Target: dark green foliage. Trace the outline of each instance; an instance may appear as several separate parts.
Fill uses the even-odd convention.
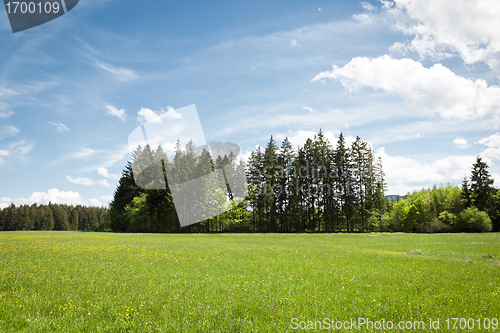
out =
[[[474,165],[473,164],[470,180],[470,195],[472,204],[480,210],[486,211],[490,208],[492,197],[495,191],[492,185],[494,181],[488,171],[488,165],[478,156]]]
[[[386,215],[386,225],[381,229],[391,231],[416,232],[487,232],[493,230],[492,217],[498,218],[500,205],[500,194],[491,187],[493,183],[487,171],[487,165],[478,157],[473,169],[471,180],[465,178],[461,187],[442,186],[414,192],[401,199],[391,203],[391,209]]]
[[[38,221],[38,226],[37,230],[53,230],[54,226],[54,221],[53,217],[52,210],[49,206],[42,206],[40,209],[40,213],[37,223]]]
[[[249,160],[247,172],[250,189],[248,198],[253,214],[253,221],[257,230],[287,232],[311,232],[356,231],[375,230],[378,226],[385,208],[383,175],[381,165],[377,164],[370,147],[358,137],[351,147],[346,146],[345,139],[341,133],[335,150],[321,131],[312,139],[308,138],[303,146],[294,151],[286,137],[279,150],[272,137],[265,151],[259,149],[252,154]]]
[[[234,220],[231,215],[226,213],[219,217],[208,219],[200,223],[181,228],[178,216],[184,219],[188,219],[196,212],[222,213],[232,206],[230,198],[241,200],[242,196],[246,195],[247,189],[231,188],[226,185],[238,175],[237,170],[244,170],[244,164],[236,164],[234,155],[219,157],[213,162],[210,153],[205,149],[198,151],[191,140],[183,148],[178,140],[173,156],[170,160],[160,147],[154,150],[147,146],[143,149],[138,147],[123,173],[105,221],[113,231],[144,232],[198,232],[219,231],[223,230],[223,221]],[[170,189],[195,179],[198,180],[196,191],[191,192],[193,202],[201,207],[186,207],[177,211],[173,203]],[[217,177],[203,177],[212,172],[216,173]],[[243,204],[239,204],[234,210],[242,209]],[[249,215],[248,210],[237,216]]]
[[[4,230],[8,231],[17,230],[18,226],[17,214],[17,210],[14,204],[11,204],[10,206],[3,210],[3,222]]]
[[[481,211],[476,207],[469,207],[460,213],[457,219],[456,230],[464,232],[488,232],[492,230],[492,225],[491,220],[487,213],[483,211]]]
[[[115,231],[126,231],[129,224],[128,218],[124,215],[126,206],[132,202],[133,198],[139,194],[140,190],[135,182],[130,161],[126,166],[122,173],[122,176],[119,181],[119,184],[114,194],[114,198],[109,207],[109,220],[110,228]],[[134,156],[138,157],[139,153]]]
[[[68,220],[67,212],[62,206],[58,205],[49,204],[49,206],[52,210],[52,214],[54,221],[54,230],[70,230],[70,228]]]
[[[181,229],[176,214],[190,214],[196,207],[186,211],[177,212],[174,207],[169,188],[165,190],[150,190],[137,186],[132,169],[142,171],[137,173],[142,177],[143,172],[148,172],[148,161],[162,161],[166,178],[171,185],[197,178],[212,172],[220,173],[225,181],[246,167],[243,163],[236,163],[234,156],[219,157],[214,162],[207,151],[197,152],[191,141],[183,148],[178,141],[172,160],[168,159],[159,149],[153,150],[148,146],[136,150],[123,173],[108,214],[107,219],[112,230],[139,232],[204,232],[217,231],[304,232],[363,231],[379,229],[386,209],[384,195],[385,186],[380,161],[375,159],[370,147],[358,137],[351,147],[347,146],[341,133],[335,149],[320,131],[313,139],[309,139],[295,151],[286,137],[279,146],[272,136],[265,149],[259,148],[251,154],[246,169],[248,187],[236,191],[228,186],[225,190],[217,189],[214,184],[206,183],[205,193],[210,193],[210,206],[218,216]],[[232,199],[245,197],[243,201],[236,206]],[[139,179],[138,183],[145,185],[152,176],[148,178]],[[149,159],[143,161],[143,155]]]
[[[42,205],[38,206],[34,204],[30,206],[24,205],[17,207],[13,204],[0,211],[0,231],[23,230],[85,230],[92,231],[105,230],[103,221],[103,217],[106,213],[108,209],[101,207],[90,207],[61,205],[49,203],[48,205]]]
[[[415,191],[404,198],[391,203],[391,208],[386,214],[386,224],[381,229],[391,231],[416,232],[444,232],[452,230],[455,226],[455,218],[462,210],[461,191],[459,187],[447,185],[419,191]]]
[[[68,222],[70,230],[78,230],[78,221],[79,219],[78,210],[74,209],[73,208],[70,212]]]
[[[475,163],[472,167],[471,174],[469,179],[465,178],[462,184],[462,201],[465,207],[476,207],[481,211],[486,212],[492,221],[493,229],[495,231],[500,231],[500,196],[497,190],[493,186],[494,181],[488,171],[488,164],[478,156]]]
[[[63,230],[153,232],[354,232],[377,231],[428,232],[483,232],[500,230],[500,190],[495,189],[486,164],[479,156],[473,166],[470,178],[465,178],[461,187],[448,185],[415,191],[402,198],[391,200],[384,197],[385,185],[381,159],[375,157],[370,146],[358,137],[349,147],[341,133],[334,148],[321,131],[295,150],[286,137],[280,145],[271,137],[265,149],[259,148],[251,154],[247,164],[237,162],[234,155],[219,157],[214,162],[206,148],[198,152],[191,141],[184,148],[179,141],[171,161],[160,147],[156,149],[138,147],[124,169],[109,210],[104,208],[48,204],[17,207],[13,204],[0,211],[0,230]],[[208,177],[198,185],[204,188],[197,195],[206,195],[205,200],[199,200],[196,207],[177,212],[173,203],[170,188],[180,183],[203,177],[212,172],[217,173],[219,181]],[[203,211],[208,210],[216,216],[183,228],[179,224],[178,214],[192,214],[192,210]],[[230,188],[228,180],[243,174],[242,170],[246,171],[248,188]],[[133,170],[140,170],[139,179],[135,179]]]

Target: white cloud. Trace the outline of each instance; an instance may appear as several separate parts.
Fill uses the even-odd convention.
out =
[[[69,160],[79,160],[87,162],[84,166],[83,163],[78,171],[87,173],[94,172],[100,167],[105,168],[109,168],[120,162],[121,167],[126,163],[129,153],[128,145],[118,145],[118,147],[114,149],[101,149],[95,150],[91,148],[82,147],[76,150],[50,162],[53,166]],[[108,174],[112,177],[115,174]]]
[[[67,175],[66,177],[71,183],[81,185],[89,186],[98,185],[103,186],[108,188],[112,188],[113,186],[106,181],[108,180],[97,180],[99,181],[92,180],[88,178],[73,178]]]
[[[290,46],[295,47],[301,47],[301,46],[297,41],[296,39],[292,39],[290,42]]]
[[[391,156],[386,152],[384,146],[376,150],[375,155],[382,158],[382,165],[385,175],[385,180],[388,185],[388,189],[387,194],[397,194],[402,195],[412,191],[430,187],[437,185],[450,183],[459,184],[462,179],[469,174],[471,167],[475,161],[475,156],[471,155],[461,156],[450,156],[436,160],[432,162],[425,163],[413,158],[398,156]]]
[[[13,112],[6,110],[5,111],[5,107],[3,107],[0,105],[0,119],[5,119],[12,115],[13,113]],[[4,104],[5,103],[0,102],[0,104]]]
[[[123,144],[125,145],[120,145],[117,149],[104,151],[106,157],[105,160],[100,163],[98,167],[108,168],[113,166],[117,163],[122,163],[124,164],[129,156],[129,148],[127,144]],[[92,169],[94,170],[97,168],[95,167]],[[92,170],[87,170],[90,171]]]
[[[19,156],[23,156],[27,154],[31,151],[33,150],[34,146],[32,143],[29,143],[23,140],[18,142],[17,142],[10,145],[10,149],[11,153],[17,154]]]
[[[110,174],[106,168],[102,167],[98,167],[97,169],[97,173],[102,176],[109,179],[115,180],[119,180],[120,178],[120,174]]]
[[[470,147],[471,146],[467,140],[465,138],[461,137],[458,137],[454,139],[453,142],[456,146],[457,147],[461,149],[465,149]]]
[[[286,137],[294,148],[295,147],[303,146],[308,138],[313,139],[319,133],[312,131],[299,130],[295,132],[291,132],[286,135],[280,134],[276,135],[276,140],[283,141]],[[327,131],[322,133],[328,141],[329,141],[331,145],[335,145],[338,139],[331,131]]]
[[[70,130],[65,124],[61,123],[49,122],[49,124],[54,126],[56,127],[56,131],[59,132],[70,131]]]
[[[1,87],[0,88],[0,96],[2,99],[15,96],[19,96],[21,94],[19,91],[9,88],[3,86]]]
[[[24,140],[19,140],[21,141],[14,142],[10,144],[5,148],[7,149],[0,149],[0,164],[4,163],[4,160],[6,157],[13,158],[21,159],[25,159],[27,154],[33,150],[34,146],[34,144],[26,141]]]
[[[488,147],[492,147],[492,148],[496,147],[500,147],[500,134],[498,133],[496,133],[480,140],[477,142],[480,144],[486,145]]]
[[[165,119],[182,119],[182,115],[174,110],[171,106],[167,106],[167,110],[162,109],[157,112],[147,108],[142,108],[137,114],[137,120],[142,123],[147,122],[157,123],[161,123]]]
[[[108,202],[110,202],[115,198],[112,196],[102,196],[99,198]]]
[[[82,197],[78,192],[66,191],[61,191],[56,188],[52,188],[45,192],[34,192],[27,198],[21,198],[13,199],[4,197],[0,199],[0,208],[4,208],[13,203],[17,205],[21,205],[25,204],[30,205],[34,203],[39,204],[47,204],[50,202],[56,204],[78,205],[93,206],[103,206],[103,203],[96,199],[87,199]]]
[[[20,131],[17,127],[9,125],[5,126],[2,126],[2,127],[0,131],[0,140],[1,140],[9,136],[14,136],[21,132]]]
[[[485,150],[480,153],[481,156],[486,158],[490,160],[500,160],[500,134],[496,133],[480,140],[477,143],[481,144],[487,147]]]
[[[14,201],[11,198],[7,197],[0,197],[0,209],[3,209],[9,206]]]
[[[353,18],[361,23],[369,23],[371,22],[371,18],[368,14],[364,13],[359,13],[361,14],[355,14],[352,16]]]
[[[303,105],[303,110],[309,111],[311,113],[317,113],[319,112],[310,107],[304,106]]]
[[[386,55],[377,58],[355,57],[343,67],[333,66],[333,70],[318,74],[312,81],[331,79],[340,81],[345,88],[352,92],[364,87],[369,87],[376,90],[381,90],[402,97],[406,103],[421,115],[423,113],[429,117],[438,114],[445,118],[452,118],[469,119],[480,118],[491,113],[498,115],[500,111],[500,86],[488,86],[486,81],[479,79],[473,80],[458,76],[448,69],[440,64],[436,64],[429,68],[425,68],[421,63],[408,59],[394,59]]]
[[[95,154],[95,150],[94,150],[90,148],[80,148],[79,150],[68,154],[63,157],[65,159],[76,159],[85,158],[91,156]]]
[[[395,28],[415,37],[410,44],[405,46],[417,52],[422,56],[442,56],[445,48],[458,53],[466,63],[484,62],[498,74],[500,74],[500,18],[500,2],[496,0],[442,0],[438,1],[432,0],[396,0],[395,6],[387,5],[388,12],[394,15],[397,21]]]
[[[133,70],[125,68],[121,68],[113,66],[114,65],[104,63],[96,60],[95,62],[95,66],[108,72],[112,74],[118,79],[122,81],[130,81],[138,78],[139,76]]]
[[[376,8],[373,5],[367,2],[362,2],[361,4],[363,8],[364,9],[368,11],[372,11]]]
[[[237,158],[240,160],[243,160],[246,164],[251,156],[252,151],[248,150],[247,150],[243,152],[240,152],[240,153]]]
[[[126,117],[126,110],[124,109],[117,109],[116,107],[109,105],[107,105],[105,106],[108,111],[107,110],[107,114],[114,116],[124,121],[125,121]]]

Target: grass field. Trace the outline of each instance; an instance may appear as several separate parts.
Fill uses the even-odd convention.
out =
[[[176,332],[271,332],[294,331],[291,319],[307,322],[327,318],[343,321],[365,317],[372,321],[425,321],[426,329],[411,329],[406,331],[429,331],[429,320],[440,320],[440,331],[460,332],[446,328],[446,318],[474,318],[475,329],[500,315],[500,234],[238,234],[198,235],[85,233],[79,232],[1,232],[0,237],[0,332]],[[373,331],[359,328],[339,331]]]

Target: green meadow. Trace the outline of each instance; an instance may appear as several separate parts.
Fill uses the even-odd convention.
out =
[[[500,315],[500,233],[478,234],[129,234],[128,233],[39,232],[0,232],[0,332],[293,332],[320,320],[324,331],[401,331],[361,327],[337,330],[327,329],[323,322],[351,321],[363,318],[376,322],[424,321],[425,328],[412,328],[405,331],[430,331],[429,322],[439,320],[439,331],[461,332],[459,320],[455,329],[445,327],[447,318],[461,318],[475,325],[471,331],[495,331],[494,324]],[[490,330],[483,328],[489,323]]]

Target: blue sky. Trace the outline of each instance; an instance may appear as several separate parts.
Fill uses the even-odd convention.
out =
[[[128,158],[128,136],[144,119],[195,103],[207,141],[228,141],[240,144],[244,158],[258,145],[265,146],[271,134],[280,141],[287,136],[296,147],[322,129],[334,144],[340,132],[351,139],[357,135],[371,144],[383,163],[389,194],[400,194],[436,184],[460,184],[478,154],[486,159],[498,186],[500,179],[500,5],[497,0],[461,1],[454,0],[346,1],[184,1],[82,0],[72,11],[51,22],[16,34],[11,32],[4,7],[0,14],[0,208],[10,204],[59,202],[73,204],[101,205],[109,202]]]

